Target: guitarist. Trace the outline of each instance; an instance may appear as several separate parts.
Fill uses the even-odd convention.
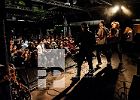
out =
[[[111,60],[111,56],[109,56],[108,51],[109,49],[107,47],[107,36],[109,32],[108,28],[105,27],[105,25],[104,21],[101,21],[99,24],[99,28],[97,34],[98,37],[96,39],[96,45],[97,43],[96,50],[97,61],[98,61],[97,67],[100,67],[98,66],[102,64],[101,57],[101,52],[105,54],[107,60],[107,64],[110,64]]]

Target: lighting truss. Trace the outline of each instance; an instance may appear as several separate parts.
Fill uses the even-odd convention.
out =
[[[112,4],[104,0],[99,0],[102,2],[110,6],[112,6]]]
[[[68,5],[63,2],[52,0],[30,0],[33,2],[46,4],[56,6],[67,8],[75,10],[85,11],[84,12],[86,11],[87,13],[87,11],[75,5]]]
[[[27,7],[23,7],[15,5],[6,5],[6,7],[4,8],[14,10],[26,11],[31,12],[35,12],[35,11]],[[48,10],[44,10],[40,11],[43,12],[45,14],[61,14],[61,12]]]
[[[8,9],[12,9],[25,11],[33,11],[27,7],[20,6],[14,5],[5,4],[5,8]]]

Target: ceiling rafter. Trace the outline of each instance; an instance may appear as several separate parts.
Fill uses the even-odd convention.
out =
[[[105,4],[110,5],[108,6],[112,6],[112,3],[108,2],[104,0],[99,0]]]
[[[41,3],[50,5],[62,7],[71,9],[76,10],[82,11],[86,12],[87,11],[78,6],[74,5],[70,5],[66,4],[63,2],[52,0],[30,0],[33,2]]]

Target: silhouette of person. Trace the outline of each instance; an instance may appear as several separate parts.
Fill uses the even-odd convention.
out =
[[[77,74],[75,78],[76,79],[80,80],[78,79],[80,79],[81,66],[83,62],[85,59],[85,57],[87,61],[89,66],[89,72],[93,72],[94,70],[93,71],[92,57],[93,53],[92,53],[95,47],[96,42],[95,38],[95,34],[92,33],[89,29],[89,28],[88,24],[84,23],[82,23],[81,26],[81,31],[77,39],[77,43],[79,44],[79,53],[77,63]]]

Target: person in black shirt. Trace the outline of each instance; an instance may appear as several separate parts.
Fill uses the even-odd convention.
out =
[[[86,56],[87,63],[88,61],[89,68],[89,72],[93,72],[94,70],[93,71],[92,57],[93,53],[92,53],[94,49],[96,43],[95,36],[90,30],[89,32],[89,29],[88,24],[84,23],[82,23],[81,26],[81,31],[77,39],[77,43],[79,44],[79,54],[77,62],[77,72],[76,79],[80,79],[81,66]]]

